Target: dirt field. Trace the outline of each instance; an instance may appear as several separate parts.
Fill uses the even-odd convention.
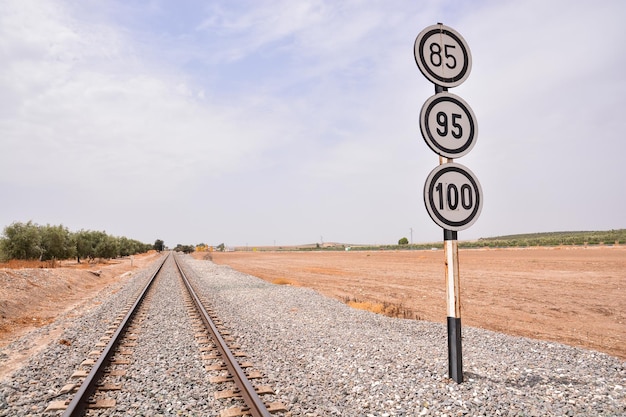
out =
[[[464,325],[595,349],[626,360],[626,246],[459,250],[461,284],[462,320]],[[273,282],[310,287],[326,295],[340,299],[353,298],[362,301],[399,305],[421,319],[442,322],[446,320],[444,264],[443,250],[434,251],[310,252],[212,252],[213,261]]]

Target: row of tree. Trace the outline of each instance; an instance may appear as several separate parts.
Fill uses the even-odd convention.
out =
[[[81,230],[77,232],[70,232],[64,225],[53,226],[49,225],[41,226],[30,221],[26,223],[15,222],[4,228],[3,234],[0,238],[0,260],[18,259],[25,260],[37,260],[44,261],[56,259],[67,259],[75,257],[79,263],[81,259],[112,258],[120,256],[127,256],[146,252],[154,248],[154,246],[124,237],[115,237],[99,231]]]

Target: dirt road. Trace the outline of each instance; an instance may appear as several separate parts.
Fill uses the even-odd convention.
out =
[[[460,250],[462,324],[501,332],[595,349],[626,360],[626,246],[599,246],[514,249],[475,249]],[[446,322],[443,251],[431,251],[251,252],[213,252],[212,256],[215,263],[228,265],[271,282],[309,287],[331,297],[397,305],[423,320]]]

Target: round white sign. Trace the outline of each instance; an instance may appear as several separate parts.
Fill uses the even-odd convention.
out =
[[[414,46],[414,54],[417,65],[426,78],[438,85],[449,88],[458,86],[468,77],[471,70],[471,56],[469,48],[462,36],[453,29],[442,24],[426,27],[417,37]]]
[[[424,188],[424,200],[427,211],[435,223],[446,230],[459,231],[469,228],[477,219],[481,212],[483,203],[482,190],[477,178],[467,167],[457,163],[446,163],[438,166],[428,175]]]
[[[461,98],[453,94],[443,92],[430,97],[423,106],[420,113],[420,127],[422,135],[428,145],[435,153],[448,158],[459,158],[470,152],[476,142],[478,130],[475,116],[469,105]]]

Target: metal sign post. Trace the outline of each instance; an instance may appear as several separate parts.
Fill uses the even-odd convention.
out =
[[[424,76],[435,84],[435,94],[426,101],[420,113],[420,130],[428,146],[439,155],[440,165],[431,171],[424,185],[424,200],[427,211],[434,222],[444,229],[444,245],[448,339],[449,377],[458,383],[463,382],[460,285],[457,232],[471,226],[479,216],[483,203],[482,190],[477,178],[470,170],[452,160],[468,154],[475,145],[478,130],[475,116],[469,105],[462,98],[447,92],[448,88],[459,86],[469,75],[472,61],[468,45],[460,34],[451,28],[439,23],[424,29],[417,37],[414,46],[414,54],[417,65]]]
[[[448,348],[448,352],[449,364],[448,369],[449,377],[458,383],[463,383],[462,347],[461,324],[460,283],[459,273],[458,250],[457,232],[444,229],[444,248],[445,264],[446,286],[447,312]]]

